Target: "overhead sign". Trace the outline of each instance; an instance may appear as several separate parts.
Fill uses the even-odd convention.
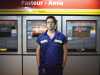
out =
[[[47,2],[45,1],[31,1],[33,0],[29,1],[26,1],[22,0],[21,4],[22,3],[21,5],[63,5],[63,1],[57,0],[59,1],[53,1],[51,0]]]
[[[28,8],[33,9],[100,9],[100,0],[15,0],[17,1],[13,0],[0,0],[0,9],[30,9]]]
[[[0,3],[0,14],[61,14],[66,15],[64,14],[73,15],[100,15],[100,0],[15,0],[17,1],[13,0],[1,0]]]

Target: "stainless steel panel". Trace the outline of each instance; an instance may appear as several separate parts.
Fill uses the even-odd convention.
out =
[[[100,64],[99,59],[100,57],[98,56],[68,56],[67,59],[65,67],[63,73],[63,75],[99,75],[99,62]]]
[[[36,56],[23,56],[23,75],[38,75],[38,69],[37,65]]]
[[[22,53],[21,49],[22,51],[22,46],[21,41],[22,41],[21,37],[22,39],[21,34],[21,28],[22,30],[21,25],[21,16],[0,16],[0,20],[17,20],[18,26],[18,52],[0,52],[0,54],[21,54]],[[9,45],[8,47],[10,47]],[[11,41],[10,40],[10,42],[11,42]]]
[[[22,75],[22,56],[20,55],[21,56],[17,56],[13,55],[15,56],[11,55],[0,55],[0,75]]]
[[[27,26],[26,28],[27,24],[26,26],[27,20],[46,20],[47,16],[23,16],[23,54],[35,54],[37,52],[25,52],[27,51],[27,47],[29,48],[29,47],[33,48],[32,47],[33,46],[27,46],[27,43],[28,42],[27,39],[27,32],[26,34],[27,30],[26,31]],[[61,32],[61,16],[55,16],[55,17],[57,21],[57,30]],[[35,46],[36,49],[36,38],[34,39],[35,41],[35,45],[34,43],[33,47]]]

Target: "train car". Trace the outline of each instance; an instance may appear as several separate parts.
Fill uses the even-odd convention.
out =
[[[37,1],[31,0],[20,0],[16,1],[12,0],[4,0],[0,1],[0,75],[38,75],[38,69],[36,59],[36,51],[37,45],[36,40],[39,35],[47,30],[45,20],[46,22],[46,17],[49,15],[53,15],[56,19],[57,24],[56,25],[55,29],[59,30],[58,31],[63,33],[66,37],[68,41],[67,44],[68,54],[65,69],[64,67],[63,75],[100,75],[100,32],[100,0],[35,0]]]

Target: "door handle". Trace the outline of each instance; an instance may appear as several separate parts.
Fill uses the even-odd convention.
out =
[[[77,49],[77,51],[84,51],[84,49]]]

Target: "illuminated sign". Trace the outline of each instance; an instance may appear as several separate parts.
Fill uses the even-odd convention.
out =
[[[15,0],[17,1],[13,0],[0,0],[0,9],[30,9],[28,8],[33,9],[90,9],[88,10],[86,11],[90,12],[89,10],[92,9],[96,9],[100,9],[99,5],[100,7],[100,0],[90,0],[92,1],[88,0]],[[100,14],[99,10],[98,11],[96,10],[96,12],[99,12]],[[85,12],[86,10],[84,10],[84,14]],[[68,12],[70,13],[73,11]],[[82,10],[81,13],[83,12]],[[74,10],[73,12],[75,12]],[[78,10],[77,12],[79,12]],[[94,12],[93,10],[92,12]],[[21,11],[22,13],[22,10]]]
[[[42,4],[47,5],[63,5],[63,1],[57,0],[59,1],[54,1],[50,0],[48,3],[43,1],[26,1],[22,0],[22,5],[44,5]]]

